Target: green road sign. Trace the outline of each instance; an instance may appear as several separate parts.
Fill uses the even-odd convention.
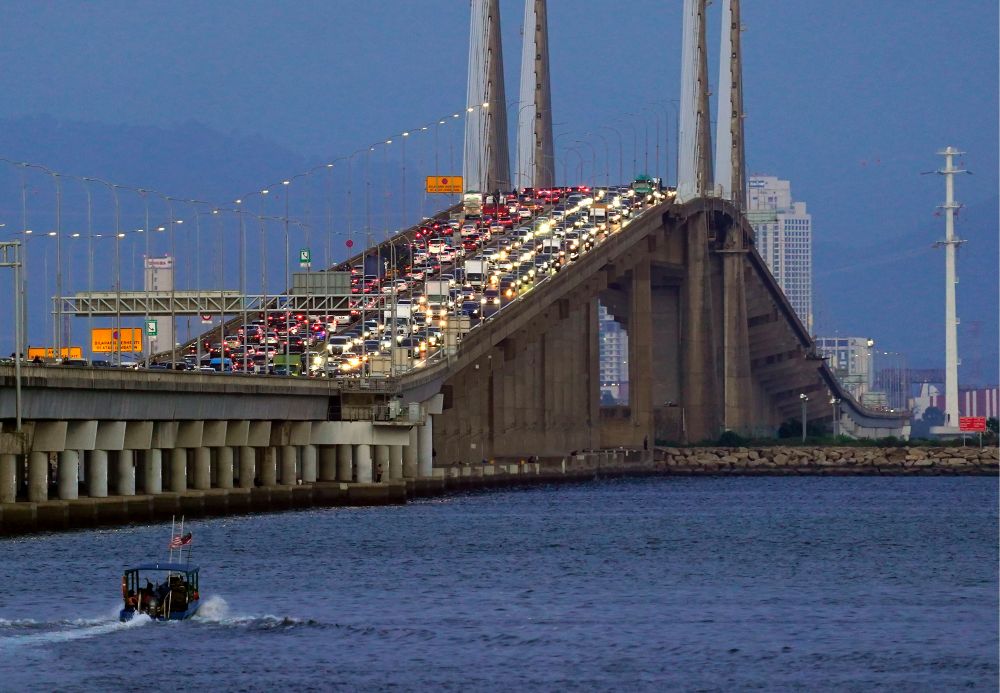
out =
[[[299,263],[301,267],[308,267],[311,263],[311,253],[308,248],[304,248],[299,250]]]
[[[146,328],[146,332],[147,336],[151,337],[155,337],[158,333],[157,320],[155,319],[145,320]]]

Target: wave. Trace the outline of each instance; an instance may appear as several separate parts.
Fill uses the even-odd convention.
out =
[[[289,616],[233,614],[229,605],[223,597],[215,595],[206,599],[200,606],[193,620],[198,622],[216,625],[238,627],[253,630],[289,629],[299,627],[322,627],[326,625],[312,619],[303,619]]]
[[[0,631],[0,649],[14,647],[57,643],[93,637],[144,626],[152,621],[147,615],[138,615],[128,622],[104,619],[72,619],[53,622],[39,622],[32,619],[18,619],[12,620],[0,619],[0,629],[25,630],[29,632],[6,636]]]

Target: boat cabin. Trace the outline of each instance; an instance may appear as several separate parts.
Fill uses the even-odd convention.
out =
[[[185,563],[146,563],[125,570],[122,579],[122,594],[124,605],[120,613],[120,620],[128,621],[137,613],[143,613],[156,620],[182,620],[194,615],[199,605],[199,568]]]

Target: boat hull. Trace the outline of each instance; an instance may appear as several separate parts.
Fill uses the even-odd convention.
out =
[[[137,613],[144,613],[149,616],[152,620],[158,621],[181,620],[189,619],[195,615],[200,605],[199,601],[195,601],[189,605],[185,611],[174,611],[170,612],[165,616],[157,614],[150,614],[146,611],[124,608],[120,610],[119,619],[122,623],[132,620]]]

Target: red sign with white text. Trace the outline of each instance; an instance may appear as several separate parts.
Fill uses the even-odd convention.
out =
[[[959,417],[959,430],[965,432],[986,432],[986,417]]]

